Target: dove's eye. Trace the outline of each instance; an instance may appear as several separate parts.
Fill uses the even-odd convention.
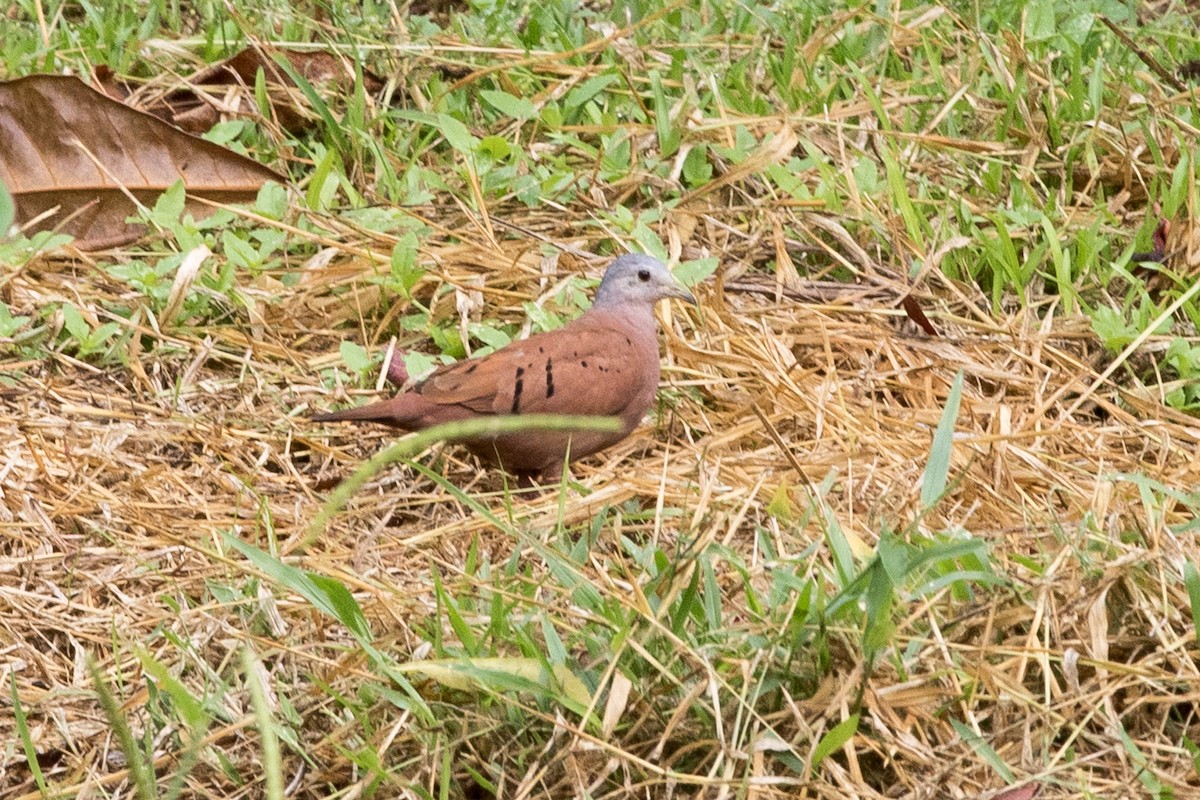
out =
[[[643,282],[648,282],[650,279],[650,272],[647,270],[639,270],[638,275],[638,279]]]

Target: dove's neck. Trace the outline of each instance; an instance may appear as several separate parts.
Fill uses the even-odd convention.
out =
[[[604,297],[599,297],[592,307],[592,312],[612,319],[635,330],[648,332],[651,337],[655,336],[656,326],[656,321],[653,304],[645,303],[617,302],[606,302]]]

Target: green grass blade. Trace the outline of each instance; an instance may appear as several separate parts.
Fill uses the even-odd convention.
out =
[[[856,713],[836,725],[828,731],[822,737],[813,753],[809,768],[810,775],[814,775],[820,764],[825,758],[845,745],[857,732],[860,719],[860,715]]]
[[[10,672],[10,693],[13,704],[15,727],[22,746],[26,762],[42,797],[50,797],[44,774],[37,757],[37,752],[30,733],[24,708],[20,700],[16,677],[16,670]]]
[[[972,729],[955,719],[951,718],[950,723],[961,739],[969,745],[976,753],[982,757],[1005,782],[1010,783],[1016,781],[1012,771],[991,746],[976,734]]]
[[[178,756],[171,781],[164,795],[169,800],[182,796],[185,788],[187,779],[205,746],[204,735],[212,719],[202,704],[186,686],[172,675],[166,665],[141,648],[136,648],[135,652],[139,659],[148,678],[169,697],[182,722],[183,750]]]
[[[955,427],[959,411],[964,376],[960,370],[954,380],[933,439],[929,457],[922,478],[920,501],[923,509],[930,509],[942,497],[946,489]]]
[[[284,788],[281,751],[276,723],[267,698],[267,693],[260,676],[267,673],[248,646],[242,650],[242,663],[246,681],[250,690],[253,708],[261,741],[262,757],[260,762],[265,774],[265,787],[267,800],[281,800],[284,796]]]
[[[154,770],[140,744],[134,735],[115,696],[109,687],[101,670],[94,660],[88,659],[88,669],[94,685],[97,699],[115,736],[118,747],[125,759],[134,790],[139,800],[155,800],[158,796]]]
[[[1193,626],[1198,641],[1200,641],[1200,572],[1193,561],[1187,561],[1184,566],[1184,579],[1189,601]]]
[[[312,543],[324,530],[329,521],[368,480],[388,465],[412,457],[438,441],[451,441],[480,436],[519,432],[546,431],[616,431],[620,429],[620,421],[613,417],[532,414],[492,417],[449,423],[432,427],[399,441],[372,457],[350,476],[337,486],[310,525],[301,549]]]
[[[225,541],[228,547],[241,553],[271,580],[301,595],[317,608],[339,621],[363,644],[370,644],[372,640],[370,628],[360,606],[344,584],[332,578],[291,566],[264,552],[230,535],[225,535]]]

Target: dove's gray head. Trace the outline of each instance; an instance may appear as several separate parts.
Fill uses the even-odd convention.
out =
[[[610,307],[627,304],[648,306],[663,298],[678,298],[696,305],[696,298],[677,282],[665,265],[651,256],[640,254],[627,254],[617,257],[608,267],[598,288],[593,307]]]

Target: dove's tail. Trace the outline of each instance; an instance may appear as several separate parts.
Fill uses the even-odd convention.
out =
[[[337,422],[346,421],[379,423],[402,429],[412,429],[414,420],[411,410],[403,408],[408,403],[398,403],[404,396],[393,399],[338,411],[316,414],[311,417],[312,422]]]

